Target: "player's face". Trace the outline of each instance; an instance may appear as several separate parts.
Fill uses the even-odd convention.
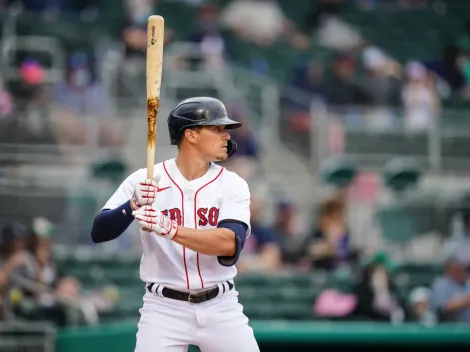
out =
[[[199,132],[196,145],[200,153],[205,156],[208,160],[213,161],[222,161],[227,159],[227,144],[230,137],[224,126],[205,126],[199,130]]]

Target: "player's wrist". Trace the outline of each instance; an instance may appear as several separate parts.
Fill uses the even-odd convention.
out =
[[[174,240],[174,239],[178,234],[179,225],[178,224],[175,220],[170,220],[170,219],[166,217],[167,218],[165,219],[170,221],[165,223],[165,227],[160,227],[158,232],[156,233],[160,235],[160,236],[165,238],[169,240]]]
[[[138,210],[140,207],[133,198],[132,200],[131,198],[130,202],[130,206],[133,211]]]
[[[174,240],[178,234],[179,228],[179,227],[176,221],[173,220],[172,223],[172,227],[171,229],[165,237],[170,240]]]

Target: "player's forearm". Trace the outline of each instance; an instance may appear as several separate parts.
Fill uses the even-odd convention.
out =
[[[118,237],[127,229],[134,219],[130,202],[129,200],[119,207],[111,210],[105,210],[97,215],[94,220],[91,232],[91,238],[94,243],[100,243],[110,241]]]
[[[200,254],[216,256],[233,256],[236,252],[236,241],[234,232],[226,228],[200,229],[195,229],[179,226],[177,236],[172,240]]]

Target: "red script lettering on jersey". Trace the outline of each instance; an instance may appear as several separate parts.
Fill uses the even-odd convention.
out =
[[[199,218],[198,222],[198,226],[205,226],[209,225],[213,226],[217,226],[218,222],[219,213],[219,209],[214,207],[209,208],[197,208],[197,217]],[[164,215],[169,217],[173,220],[177,221],[178,225],[182,225],[182,215],[181,210],[177,208],[169,209],[162,211]]]
[[[171,209],[162,211],[163,215],[167,216],[172,220],[173,220],[177,221],[178,225],[182,226],[182,215],[181,210],[177,208],[175,208]]]
[[[198,226],[205,226],[208,224],[212,226],[216,226],[218,222],[219,211],[220,210],[214,207],[209,208],[211,209],[205,208],[199,208],[197,211],[197,216],[199,217]]]

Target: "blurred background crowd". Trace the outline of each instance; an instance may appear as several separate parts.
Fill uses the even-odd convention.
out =
[[[470,141],[470,2],[445,0],[91,0],[0,0],[0,316],[3,321],[50,321],[58,327],[136,321],[144,287],[138,278],[140,240],[135,226],[114,242],[96,246],[90,241],[91,220],[126,175],[145,165],[146,119],[145,65],[147,17],[155,13],[165,17],[165,52],[161,109],[157,132],[157,162],[172,157],[176,152],[169,144],[166,127],[166,114],[177,101],[191,96],[210,95],[224,100],[231,116],[244,122],[243,128],[232,132],[240,150],[225,166],[246,178],[251,188],[252,233],[237,266],[239,273],[237,285],[246,314],[253,320],[340,321],[380,321],[392,324],[418,323],[429,327],[450,322],[470,323],[470,167],[468,156]]]

